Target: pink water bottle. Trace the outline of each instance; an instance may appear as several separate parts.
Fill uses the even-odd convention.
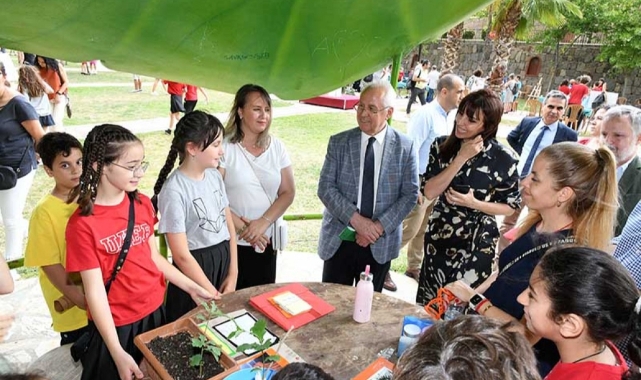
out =
[[[365,272],[360,273],[360,279],[356,288],[356,295],[353,316],[354,320],[359,323],[367,323],[370,319],[372,304],[374,290],[373,283],[373,276],[370,272],[370,266],[366,265]]]

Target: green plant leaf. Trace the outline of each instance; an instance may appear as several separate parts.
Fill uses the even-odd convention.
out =
[[[193,367],[196,367],[201,365],[203,358],[201,354],[197,354],[192,356],[191,356],[189,360],[189,365]]]
[[[228,338],[231,339],[237,336],[243,332],[245,332],[242,329],[238,328],[237,330],[233,331],[229,334]]]
[[[265,319],[260,319],[255,322],[255,323],[250,330],[250,333],[255,336],[258,340],[259,342],[263,342],[265,333],[266,333],[266,324],[267,324]]]
[[[263,362],[276,362],[280,360],[280,355],[271,355],[264,358]]]
[[[195,338],[192,338],[192,346],[197,348],[201,348],[205,345],[206,339],[206,337],[202,334]]]
[[[239,345],[236,350],[238,352],[243,352],[247,350],[251,350],[254,349],[255,345],[253,344],[244,343],[240,345]]]

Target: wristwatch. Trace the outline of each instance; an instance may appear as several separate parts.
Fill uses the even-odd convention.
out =
[[[469,301],[469,306],[476,311],[481,304],[487,301],[487,299],[482,295],[477,293],[472,296]]]

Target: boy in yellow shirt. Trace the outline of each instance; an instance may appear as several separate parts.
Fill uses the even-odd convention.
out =
[[[66,133],[52,132],[42,137],[35,149],[41,157],[45,172],[56,181],[51,193],[42,198],[32,212],[29,227],[29,235],[25,255],[25,266],[36,266],[40,268],[39,273],[40,284],[53,321],[53,329],[61,334],[61,345],[73,343],[83,334],[87,327],[87,317],[85,309],[85,298],[81,289],[65,271],[66,255],[65,231],[69,218],[77,208],[77,202],[67,203],[69,192],[78,185],[82,170],[82,145],[76,138]],[[54,302],[64,296],[73,304],[69,309],[61,313],[55,310]]]

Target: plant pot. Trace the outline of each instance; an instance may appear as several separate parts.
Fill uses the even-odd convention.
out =
[[[134,342],[143,355],[147,362],[148,376],[155,380],[173,380],[173,378],[167,371],[165,367],[156,357],[147,346],[154,338],[159,337],[161,338],[171,336],[183,332],[187,332],[193,337],[197,337],[201,332],[193,321],[186,318],[160,327],[139,335],[135,337]],[[206,380],[221,380],[238,369],[236,362],[226,354],[222,352],[218,363],[224,368],[223,372]],[[189,366],[188,361],[185,361],[185,366]]]
[[[245,368],[247,369],[242,369],[235,372],[231,374],[224,378],[224,380],[257,380],[256,374],[260,376],[260,371],[252,371],[252,369]],[[261,380],[269,380],[277,373],[274,369],[270,369],[265,372],[265,377]]]

